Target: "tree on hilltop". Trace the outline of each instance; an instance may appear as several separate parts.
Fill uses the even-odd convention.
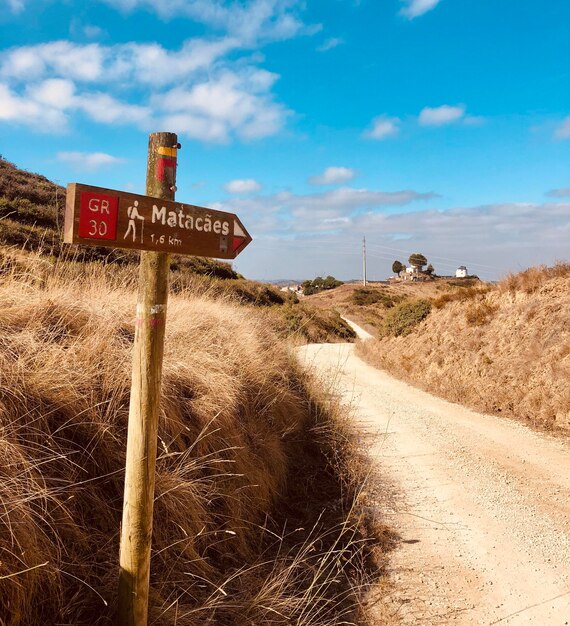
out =
[[[426,273],[431,276],[435,271],[435,269],[431,263],[427,266],[426,271]]]
[[[319,291],[333,289],[345,283],[339,280],[334,277],[330,275],[323,279],[323,278],[319,276],[312,280],[307,280],[302,283],[302,286],[304,295],[312,295],[319,292]]]
[[[410,264],[411,265],[420,269],[421,270],[428,263],[427,259],[423,254],[419,253],[412,253],[408,259]]]
[[[396,274],[398,274],[405,269],[405,267],[399,260],[395,260],[393,264],[392,265],[392,271]]]

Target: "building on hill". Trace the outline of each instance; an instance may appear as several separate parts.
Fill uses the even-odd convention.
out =
[[[462,265],[463,266],[458,267],[455,273],[455,277],[458,278],[466,278],[468,275],[468,271],[467,267]]]
[[[406,267],[401,271],[399,275],[402,280],[415,282],[419,281],[423,279],[423,273],[420,268],[414,265]]]
[[[300,295],[304,295],[303,293],[303,289],[302,285],[297,284],[299,285],[292,285],[279,288],[281,292],[289,293],[293,293],[299,296]]]

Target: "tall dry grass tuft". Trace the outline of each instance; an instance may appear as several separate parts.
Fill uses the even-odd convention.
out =
[[[454,302],[464,302],[476,300],[480,300],[484,295],[495,289],[493,285],[486,283],[480,283],[478,282],[474,284],[469,284],[465,286],[450,285],[447,287],[451,290],[440,295],[433,300],[432,304],[437,309],[443,308],[448,304]]]
[[[359,348],[368,360],[413,383],[453,401],[460,402],[482,411],[520,418],[534,425],[570,431],[570,264],[561,262],[550,268],[543,267],[531,268],[519,274],[509,276],[496,288],[471,290],[446,300],[444,305],[436,305],[427,320],[406,337],[369,342]]]
[[[507,275],[499,284],[499,288],[503,291],[512,293],[521,292],[528,294],[534,293],[548,281],[554,278],[567,278],[570,274],[570,263],[563,261],[559,261],[552,267],[548,267],[544,265],[529,268],[519,273]]]
[[[249,624],[298,624],[330,626],[355,620],[358,613],[356,584],[362,571],[367,548],[357,521],[346,521],[357,494],[340,484],[332,464],[330,412],[320,410],[290,355],[263,316],[252,315],[251,310],[201,298],[172,296],[169,307],[159,435],[151,580],[151,623],[156,625]],[[110,274],[97,264],[85,266],[83,275],[72,262],[48,267],[3,260],[0,270],[0,504],[0,623],[4,626],[37,626],[45,624],[103,625],[112,623],[117,582],[118,537],[121,515],[135,302],[133,283],[118,271]],[[319,490],[318,505],[300,514],[294,497],[309,499],[312,487]]]

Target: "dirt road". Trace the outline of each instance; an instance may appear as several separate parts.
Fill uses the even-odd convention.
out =
[[[353,344],[310,345],[299,350],[305,365],[316,368],[327,380],[334,380],[335,388],[352,407],[354,419],[370,447],[372,474],[378,479],[377,506],[384,520],[402,536],[399,546],[392,554],[390,570],[394,588],[387,602],[404,624],[511,625],[562,626],[570,623],[570,446],[566,442],[531,431],[514,421],[481,414],[428,395],[364,363],[354,353]]]

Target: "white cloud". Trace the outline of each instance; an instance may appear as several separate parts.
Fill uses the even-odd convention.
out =
[[[260,191],[262,187],[260,183],[255,180],[251,179],[238,179],[227,182],[224,186],[224,189],[228,192],[233,194],[237,194],[250,193]]]
[[[436,197],[434,193],[420,193],[409,190],[393,192],[375,191],[364,189],[357,189],[349,187],[345,187],[320,194],[292,197],[288,200],[294,214],[329,214],[334,217],[338,217],[350,212],[362,209],[371,209],[389,206],[402,206],[418,200],[427,200]]]
[[[73,112],[81,111],[94,121],[109,124],[134,124],[144,128],[149,126],[152,114],[148,108],[119,101],[107,94],[95,92],[76,93],[76,88],[73,82],[65,79],[48,79],[41,82],[27,85],[23,96],[16,94],[6,85],[0,83],[0,120],[24,124],[42,132],[63,132],[68,128],[69,115]]]
[[[151,113],[148,107],[121,102],[109,95],[104,93],[85,93],[74,98],[74,106],[78,109],[84,112],[93,120],[100,123],[109,124],[133,124],[143,128],[147,128],[151,120]]]
[[[353,169],[342,167],[337,167],[333,166],[327,168],[322,174],[308,178],[308,182],[313,185],[328,185],[345,183],[351,180],[355,177],[356,173]]]
[[[480,126],[484,125],[486,121],[484,117],[483,116],[479,116],[465,115],[462,121],[464,125],[469,126]]]
[[[92,153],[78,152],[73,151],[69,152],[60,152],[56,155],[58,160],[70,165],[76,169],[85,170],[95,170],[105,166],[120,164],[124,162],[125,160],[108,154],[99,152]]]
[[[151,10],[163,18],[186,17],[206,26],[215,36],[188,40],[178,49],[170,50],[158,43],[128,43],[106,46],[99,43],[79,44],[69,41],[57,41],[13,48],[0,52],[0,81],[5,108],[0,120],[13,120],[36,128],[41,117],[39,104],[47,106],[46,119],[54,130],[63,130],[78,111],[100,124],[133,124],[146,129],[153,125],[166,125],[193,138],[209,142],[228,142],[235,139],[253,140],[279,133],[291,112],[276,100],[272,92],[274,83],[280,77],[257,66],[264,61],[260,54],[249,54],[265,44],[286,39],[302,34],[314,34],[321,29],[320,25],[305,26],[297,15],[303,6],[296,0],[120,0],[98,0],[124,11]],[[95,27],[90,29],[88,36],[97,36],[101,32]],[[15,7],[22,0],[10,0]]]
[[[401,9],[400,13],[411,20],[428,12],[436,7],[442,0],[404,0],[407,6]]]
[[[195,39],[186,42],[178,51],[166,49],[159,44],[146,44],[130,43],[111,46],[103,46],[97,43],[87,44],[76,44],[66,41],[59,41],[12,49],[0,55],[0,74],[16,82],[23,82],[41,78],[47,75],[51,77],[61,77],[87,83],[104,82],[108,83],[129,81],[146,84],[166,85],[186,79],[199,71],[209,69],[226,54],[236,49],[237,41],[227,38],[215,40]]]
[[[373,120],[371,129],[367,131],[364,135],[367,138],[380,140],[396,136],[399,132],[400,119],[396,117],[378,116]]]
[[[31,127],[41,132],[61,132],[65,130],[67,126],[67,120],[65,115],[60,109],[27,97],[21,97],[13,92],[8,85],[0,83],[0,121],[23,124]]]
[[[229,38],[224,38],[217,40],[211,40],[197,39],[186,42],[178,52],[168,50],[157,44],[128,44],[120,50],[117,64],[111,69],[117,78],[131,77],[138,82],[162,85],[166,85],[186,79],[200,71],[204,71],[214,67],[216,63],[226,54],[237,48],[237,42]]]
[[[295,0],[251,0],[244,2],[227,2],[222,0],[159,0],[101,0],[115,8],[130,11],[140,8],[150,9],[165,19],[182,16],[188,17],[195,21],[227,33],[250,45],[257,42],[285,40],[293,37],[306,29],[293,10],[299,5]]]
[[[568,188],[564,188],[554,189],[549,191],[545,194],[549,197],[558,198],[570,198],[570,187],[566,187]]]
[[[86,81],[95,81],[104,78],[105,49],[96,44],[79,45],[66,41],[58,41],[45,44],[15,48],[1,54],[0,75],[21,82],[42,78],[47,75],[51,77],[62,77],[75,80]]]
[[[155,125],[164,125],[193,138],[209,142],[227,142],[237,138],[248,141],[280,133],[291,112],[274,98],[272,91],[277,75],[257,67],[264,57],[243,55],[268,42],[286,39],[301,34],[315,34],[321,26],[305,27],[298,17],[300,6],[296,0],[169,0],[99,0],[125,11],[148,8],[164,18],[187,17],[206,26],[218,34],[214,37],[189,39],[178,49],[170,50],[158,43],[128,43],[106,46],[98,43],[80,44],[69,41],[57,41],[8,49],[0,53],[0,81],[4,80],[2,96],[5,107],[0,119],[38,127],[41,105],[46,107],[45,123],[55,130],[64,130],[74,114],[81,112],[100,124],[133,124],[145,128]],[[89,34],[94,37],[99,32],[95,26]]]
[[[86,37],[93,39],[103,36],[103,31],[99,26],[93,25],[88,24],[83,27],[83,32]]]
[[[461,120],[464,118],[466,110],[464,105],[451,106],[447,105],[443,105],[435,108],[426,107],[422,110],[419,116],[419,123],[423,126],[440,126],[450,124]]]
[[[543,247],[543,254],[548,250],[549,242],[556,242],[560,247],[570,231],[570,203],[511,203],[488,205],[470,208],[456,208],[448,210],[433,210],[386,214],[370,213],[359,215],[355,227],[365,232],[389,235],[404,233],[412,234],[413,247],[428,247],[434,250],[455,250],[453,256],[476,259],[481,263],[491,265],[487,259],[491,250],[506,258],[506,250],[519,248],[523,250]],[[469,222],[469,229],[464,227]]]
[[[43,104],[62,110],[73,106],[75,90],[75,86],[73,82],[65,79],[48,79],[40,83],[28,87],[28,96],[37,102]]]
[[[375,212],[388,210],[392,207],[405,206],[417,201],[425,201],[438,197],[433,193],[421,193],[411,190],[405,190],[390,192],[344,187],[331,191],[313,194],[299,195],[288,192],[282,192],[265,196],[259,195],[249,198],[232,199],[229,203],[221,202],[211,208],[236,212],[246,220],[256,225],[256,231],[288,236],[300,233],[305,234],[343,230],[350,230],[354,222],[362,212]]]
[[[562,122],[555,132],[555,137],[559,139],[565,139],[570,138],[570,116],[567,116]]]
[[[328,51],[345,43],[343,39],[334,37],[326,40],[319,46],[317,47],[317,51],[322,52]]]
[[[60,120],[54,125],[62,129],[73,112],[82,111],[96,122],[106,124],[133,124],[146,129],[153,123],[168,126],[190,137],[204,141],[224,143],[234,139],[252,140],[276,134],[283,128],[290,111],[273,99],[272,90],[278,76],[253,65],[254,59],[237,60],[225,58],[238,45],[235,40],[227,37],[216,40],[195,39],[187,42],[178,50],[169,51],[158,44],[127,44],[104,46],[95,43],[84,45],[61,41],[12,49],[0,55],[0,77],[4,77],[12,97],[27,105],[16,116],[22,123],[34,126],[37,115],[31,112],[34,103],[43,102],[60,111]]]
[[[226,71],[217,78],[196,84],[190,88],[176,87],[162,95],[155,103],[157,108],[165,110],[163,122],[197,139],[224,143],[236,136],[245,139],[256,139],[277,133],[282,127],[289,112],[281,105],[274,102],[268,92],[277,75],[261,70],[238,73]]]
[[[296,214],[294,219],[280,219],[279,212],[266,215],[277,198],[269,198],[254,211],[245,201],[237,210],[258,243],[240,261],[240,271],[247,276],[258,278],[312,277],[326,272],[343,279],[356,278],[361,275],[361,235],[366,232],[369,276],[373,279],[382,279],[389,275],[392,262],[397,258],[406,259],[410,253],[419,250],[427,256],[439,273],[452,272],[463,263],[473,272],[487,279],[497,279],[509,271],[519,271],[535,264],[552,264],[558,259],[568,259],[568,239],[570,235],[570,202],[536,204],[532,203],[517,203],[455,208],[450,210],[420,209],[401,211],[380,206],[338,214],[311,213]],[[235,210],[235,202],[227,210]]]
[[[78,38],[99,39],[107,34],[102,28],[94,24],[87,24],[82,22],[79,18],[76,17],[71,19],[69,26],[69,31],[73,39],[74,38]]]
[[[8,4],[12,12],[17,13],[21,12],[24,8],[24,0],[8,0]]]
[[[53,130],[64,130],[79,111],[100,124],[133,124],[145,129],[164,124],[197,140],[222,143],[237,139],[253,140],[273,135],[282,130],[291,112],[273,96],[273,86],[279,76],[255,66],[264,61],[261,55],[239,55],[267,42],[318,32],[321,26],[305,27],[296,16],[297,0],[252,0],[241,2],[194,0],[176,0],[166,3],[155,0],[118,0],[112,3],[123,10],[150,9],[165,17],[184,15],[222,32],[215,38],[197,38],[187,41],[178,49],[170,50],[157,43],[128,43],[106,46],[99,43],[81,44],[63,40],[13,48],[0,52],[0,81],[5,80],[4,101],[10,105],[0,118],[13,120],[36,128],[42,125],[39,105],[47,105],[45,120]],[[87,34],[94,37],[100,34],[99,27],[92,27]],[[339,41],[330,39],[327,46],[338,45]]]

